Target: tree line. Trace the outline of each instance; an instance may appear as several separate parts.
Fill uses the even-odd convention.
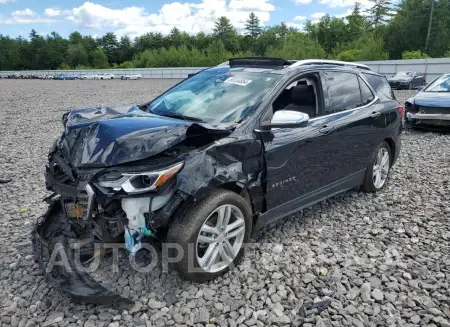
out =
[[[117,37],[112,31],[101,37],[84,36],[77,32],[72,32],[67,39],[54,32],[46,36],[42,36],[32,29],[28,39],[21,37],[13,38],[0,34],[0,70],[77,69],[95,68],[196,67],[212,66],[225,61],[232,57],[251,56],[267,56],[291,59],[324,58],[351,61],[398,59],[413,59],[435,57],[450,57],[450,0],[403,0],[397,5],[393,5],[387,0],[370,0],[374,4],[369,10],[363,10],[360,4],[356,2],[349,16],[341,18],[325,15],[317,22],[308,21],[302,31],[283,23],[269,27],[262,27],[258,18],[254,13],[249,14],[244,33],[239,33],[226,17],[219,17],[211,34],[201,32],[193,36],[174,27],[167,36],[160,33],[148,33],[133,39],[127,36]]]

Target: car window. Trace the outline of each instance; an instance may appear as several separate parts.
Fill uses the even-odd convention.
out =
[[[383,100],[395,100],[395,97],[390,86],[388,82],[384,76],[376,75],[367,73],[363,73],[364,76],[368,82],[372,87],[375,91],[378,97]]]
[[[450,92],[450,74],[444,74],[435,80],[426,87],[423,91],[426,92]]]
[[[360,88],[357,75],[351,73],[339,72],[334,72],[330,71],[323,74],[324,80],[324,86],[327,94],[326,98],[325,111],[323,114],[329,114],[342,111],[356,108],[360,106],[362,102]]]
[[[237,123],[252,114],[257,108],[263,99],[274,87],[280,79],[281,75],[264,73],[254,69],[230,69],[226,67],[203,71],[185,80],[150,103],[147,110],[152,113],[164,116],[182,115],[188,119],[204,121],[211,124],[228,123]]]
[[[360,87],[362,100],[362,105],[368,104],[369,103],[373,101],[375,97],[374,96],[372,92],[368,86],[365,81],[363,81],[359,76],[358,79]]]
[[[399,72],[394,75],[394,78],[410,78],[414,76],[414,73],[412,72]]]

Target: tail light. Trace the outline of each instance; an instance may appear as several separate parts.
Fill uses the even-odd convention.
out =
[[[399,112],[401,117],[405,116],[404,115],[404,110],[403,106],[399,103],[398,102],[397,108]]]

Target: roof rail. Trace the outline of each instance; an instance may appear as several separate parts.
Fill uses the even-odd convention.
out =
[[[352,62],[338,61],[334,60],[312,59],[309,59],[305,60],[290,60],[288,61],[293,63],[289,66],[289,68],[293,68],[306,65],[335,65],[340,66],[351,67],[366,70],[370,70],[370,68],[366,65]]]

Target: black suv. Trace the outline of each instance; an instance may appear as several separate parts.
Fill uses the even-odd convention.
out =
[[[294,212],[357,186],[369,193],[384,188],[390,169],[399,155],[403,109],[395,99],[385,77],[371,71],[365,66],[350,63],[314,60],[292,62],[273,58],[231,59],[228,64],[205,70],[181,82],[149,103],[138,106],[114,108],[108,107],[73,110],[63,116],[64,132],[51,149],[46,174],[46,187],[54,193],[46,199],[51,206],[36,227],[34,235],[35,252],[39,262],[46,266],[56,244],[62,244],[67,260],[66,266],[55,268],[49,273],[62,289],[76,299],[88,302],[130,304],[127,300],[101,286],[76,265],[77,256],[70,245],[79,244],[77,249],[82,262],[95,256],[94,243],[107,244],[121,241],[133,256],[145,243],[140,242],[147,237],[156,237],[168,245],[168,255],[173,266],[185,279],[204,281],[222,275],[242,259],[245,244],[262,226],[273,223]]]

